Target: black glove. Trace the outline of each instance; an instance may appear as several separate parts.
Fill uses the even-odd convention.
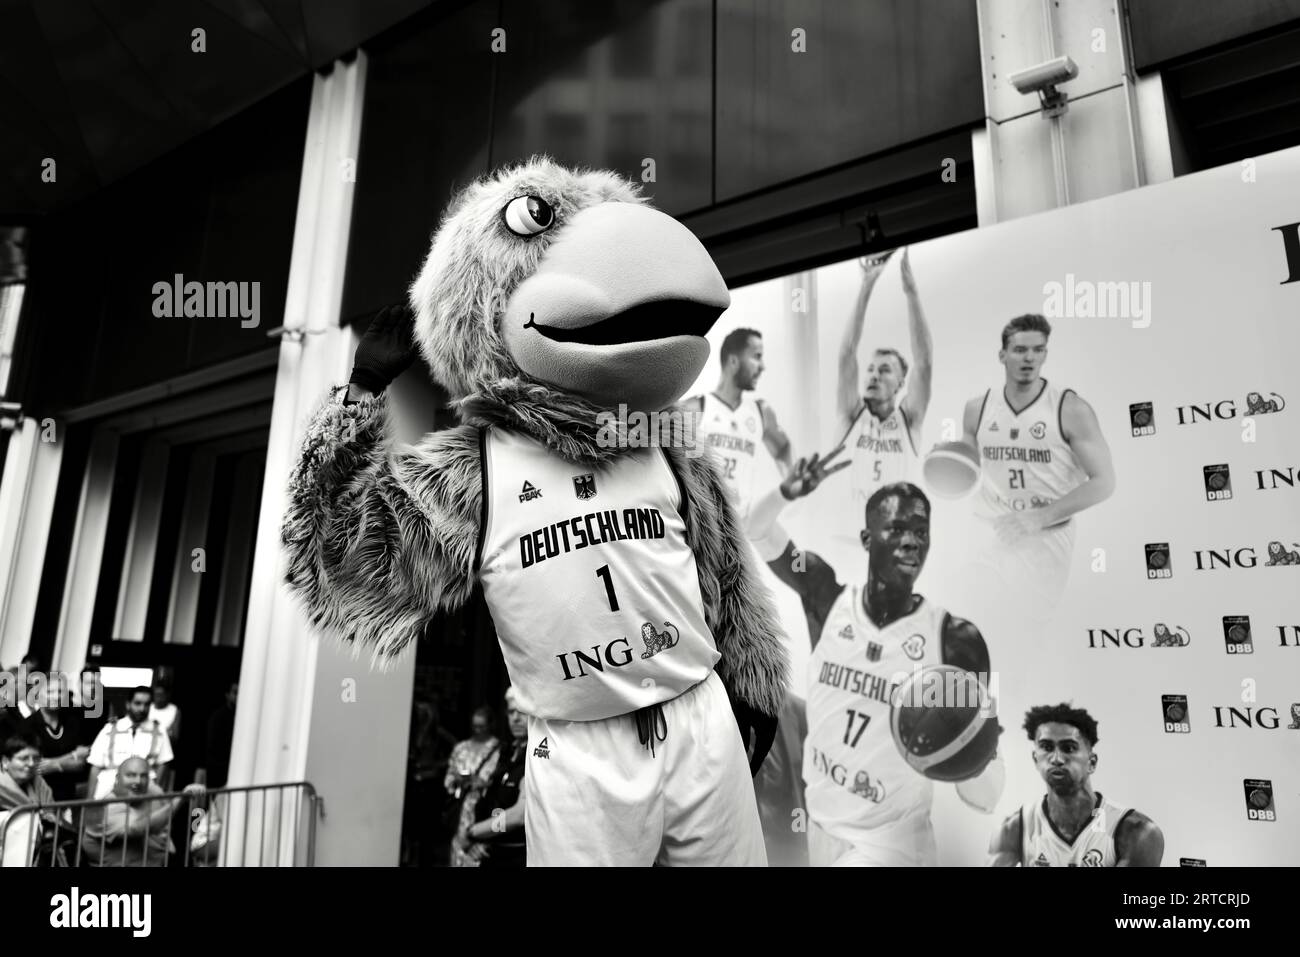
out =
[[[743,744],[749,756],[751,775],[756,775],[774,742],[778,721],[776,717],[764,713],[738,698],[728,688],[728,695],[741,735]]]
[[[349,382],[375,394],[380,393],[414,362],[416,354],[413,338],[414,315],[407,304],[382,308],[372,321],[358,344],[354,359],[354,365]]]

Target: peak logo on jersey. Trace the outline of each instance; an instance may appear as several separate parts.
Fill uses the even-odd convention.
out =
[[[648,659],[675,646],[680,638],[680,631],[669,622],[665,621],[665,627],[672,630],[673,634],[669,635],[668,631],[658,632],[650,622],[644,622],[641,628],[641,637],[646,650],[641,655],[641,659]]]
[[[1047,431],[1047,427],[1046,423],[1042,421],[1037,421],[1030,429],[1030,436],[1039,441],[1045,437]]]
[[[1264,566],[1289,565],[1300,565],[1300,551],[1295,550],[1300,548],[1300,543],[1293,543],[1295,549],[1288,549],[1279,541],[1271,541],[1267,547],[1267,557]]]
[[[537,758],[549,760],[550,755],[550,751],[547,737],[544,737],[534,749],[532,754]]]
[[[1009,430],[1009,438],[1014,441],[1014,440],[1018,440],[1019,434],[1019,428],[1015,427],[1011,427]]]
[[[914,634],[902,642],[902,649],[909,659],[914,660],[919,660],[924,656],[925,646],[925,637],[920,634]]]
[[[1226,650],[1228,654],[1253,654],[1253,641],[1249,616],[1223,616],[1222,624]]]
[[[1182,857],[1184,858],[1180,858],[1180,867],[1206,867],[1207,863],[1205,859],[1201,859]]]
[[[1117,647],[1140,648],[1146,644],[1146,637],[1140,627],[1117,627],[1113,628],[1088,628],[1088,647],[1093,648]],[[1184,647],[1190,644],[1190,633],[1182,625],[1177,625],[1172,628],[1163,623],[1155,623],[1150,647]]]
[[[1233,497],[1229,465],[1225,464],[1209,465],[1203,466],[1203,478],[1207,501],[1216,501],[1229,500]]]
[[[1172,577],[1172,566],[1170,554],[1170,548],[1168,543],[1147,543],[1145,547],[1147,579],[1167,579]]]
[[[880,644],[873,641],[869,641],[866,651],[866,657],[869,662],[878,662],[882,655],[883,650]]]
[[[1151,402],[1131,403],[1129,407],[1131,434],[1135,437],[1147,436],[1155,434],[1153,406]]]
[[[523,484],[519,498],[520,503],[528,502],[541,497],[543,493],[530,482],[526,480]]]
[[[887,794],[883,784],[877,783],[873,785],[869,773],[865,771],[857,771],[853,783],[849,790],[856,795],[877,804],[881,802]]]
[[[1153,630],[1153,636],[1152,647],[1179,647],[1188,645],[1190,641],[1190,633],[1180,625],[1173,630],[1163,623],[1155,623]]]
[[[595,497],[597,493],[595,480],[593,472],[573,477],[574,490],[576,497],[580,500],[588,500]]]
[[[1235,402],[1231,399],[1177,407],[1178,425],[1189,425],[1216,420],[1232,420],[1238,415],[1238,408]],[[1280,394],[1273,392],[1265,394],[1258,392],[1248,392],[1245,402],[1245,414],[1250,416],[1282,412],[1287,404]]]
[[[1276,811],[1274,803],[1272,780],[1262,779],[1244,779],[1243,784],[1248,816],[1249,820],[1276,821]]]
[[[1039,856],[1034,862],[1032,866],[1039,867],[1051,867],[1050,863],[1043,853],[1040,852]]]
[[[1000,431],[1000,427],[996,421],[995,421],[990,424],[989,431],[994,432]]]
[[[854,640],[854,630],[851,624],[847,624],[839,631],[838,636],[843,639],[850,640]]]
[[[1190,733],[1188,700],[1186,695],[1161,695],[1163,727],[1166,733]]]
[[[1076,865],[1071,863],[1071,866],[1093,867],[1102,867],[1104,858],[1102,851],[1096,848],[1092,848],[1085,853],[1081,862]]]

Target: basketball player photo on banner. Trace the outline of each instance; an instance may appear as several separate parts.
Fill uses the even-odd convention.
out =
[[[1230,165],[1140,190],[895,249],[879,231],[859,258],[733,290],[732,303],[709,335],[713,358],[690,392],[702,443],[713,450],[775,599],[794,669],[778,741],[756,785],[771,860],[793,831],[805,831],[809,865],[1083,866],[1278,865],[1300,861],[1300,546],[1300,433],[1293,366],[1300,347],[1300,245],[1288,238],[1300,219],[1300,149],[1260,157],[1249,181]],[[1195,787],[1170,789],[1173,768],[1197,767]]]

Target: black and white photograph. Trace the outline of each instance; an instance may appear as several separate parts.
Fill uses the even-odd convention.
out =
[[[218,898],[222,870],[278,868],[287,914],[330,892],[313,869],[381,868],[367,894],[489,894],[459,869],[594,868],[925,868],[934,893],[962,896],[950,920],[985,919],[978,901],[1024,899],[1032,926],[1078,885],[991,872],[974,890],[952,868],[1134,868],[1082,892],[1092,932],[1280,930],[1286,907],[1250,874],[1300,862],[1300,1],[1293,0],[11,0],[0,5],[0,869],[33,893],[36,925],[172,940],[179,901]],[[884,906],[907,907],[915,881],[864,875]]]

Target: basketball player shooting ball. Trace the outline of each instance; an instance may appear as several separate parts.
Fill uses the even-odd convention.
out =
[[[920,301],[907,250],[901,257],[901,278],[908,305],[908,320],[913,366],[911,370],[899,350],[884,345],[874,349],[864,377],[860,376],[858,353],[863,334],[868,304],[875,285],[883,273],[890,255],[864,261],[861,287],[841,345],[839,358],[837,411],[844,437],[841,442],[850,448],[854,514],[858,513],[874,491],[884,485],[902,481],[920,481],[917,454],[924,418],[930,401],[933,363],[933,343]]]
[[[929,666],[953,665],[987,682],[990,666],[986,642],[975,624],[952,615],[912,590],[930,549],[930,502],[920,487],[900,482],[879,487],[865,504],[860,541],[868,556],[866,580],[861,586],[841,586],[834,569],[815,553],[804,552],[805,568],[798,587],[810,612],[811,657],[809,666],[808,735],[804,751],[804,776],[809,819],[809,856],[813,866],[927,866],[937,863],[937,850],[930,816],[933,791],[930,776],[957,781],[959,793],[968,804],[987,812],[995,805],[1004,779],[1001,762],[994,760],[998,729],[993,715],[972,716],[972,735],[953,752],[964,767],[948,779],[940,767],[920,774],[898,744],[891,723],[895,693],[901,681]],[[800,460],[780,489],[786,499],[810,494],[826,476],[844,465],[825,467],[838,451],[823,459]]]
[[[1023,725],[1033,746],[1032,758],[1048,789],[1041,801],[1033,801],[1008,817],[991,842],[992,866],[1085,867],[1155,867],[1161,864],[1164,848],[1163,832],[1145,814],[1107,801],[1092,787],[1091,776],[1097,765],[1097,723],[1086,711],[1063,704],[1030,708]]]
[[[1030,314],[1013,318],[1002,331],[998,357],[1005,370],[1004,385],[968,400],[963,415],[963,444],[978,457],[980,490],[975,513],[991,524],[998,543],[992,549],[980,549],[982,579],[991,574],[993,581],[980,581],[980,590],[1001,600],[1010,592],[1030,597],[1041,614],[1049,614],[1061,596],[1068,577],[1075,536],[1074,515],[1107,499],[1114,492],[1115,480],[1111,454],[1092,407],[1072,389],[1054,387],[1042,374],[1052,327],[1043,316]]]

